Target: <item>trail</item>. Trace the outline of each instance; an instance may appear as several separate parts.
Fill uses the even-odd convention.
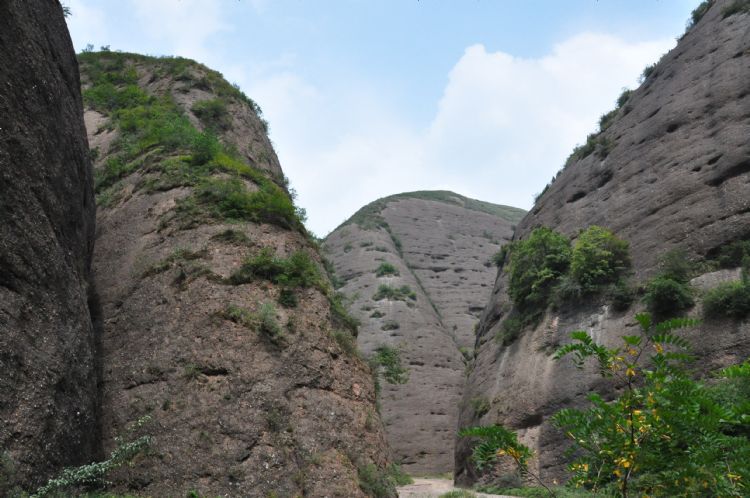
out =
[[[452,480],[436,478],[414,478],[414,483],[409,485],[403,486],[398,488],[399,498],[437,498],[441,495],[450,491],[462,489],[454,487]],[[473,492],[477,498],[514,498],[506,495],[501,495]]]

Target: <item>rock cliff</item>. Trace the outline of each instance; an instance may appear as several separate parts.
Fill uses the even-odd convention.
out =
[[[519,224],[514,239],[523,239],[537,226],[547,226],[575,238],[579,231],[593,224],[608,227],[630,244],[634,282],[641,285],[658,270],[658,258],[671,249],[682,248],[695,263],[711,259],[726,243],[750,238],[750,82],[750,14],[741,12],[728,15],[729,1],[717,1],[658,63],[646,71],[642,85],[631,94],[624,94],[620,108],[603,120],[602,131],[575,152],[564,169],[540,197],[531,211]],[[477,359],[463,396],[460,426],[500,423],[517,430],[539,456],[534,464],[545,480],[564,479],[562,452],[565,446],[563,435],[549,423],[549,417],[562,407],[584,404],[589,391],[612,393],[612,385],[602,383],[594,370],[577,371],[569,361],[553,361],[550,354],[576,330],[587,330],[602,343],[613,346],[621,335],[636,325],[633,314],[644,309],[638,300],[627,312],[617,312],[605,302],[594,300],[586,304],[547,312],[539,326],[525,329],[516,341],[506,346],[495,340],[512,308],[508,292],[508,272],[499,271],[490,303],[482,315],[477,338]],[[750,355],[750,326],[747,322],[707,321],[687,335],[700,357],[699,370],[708,370],[744,360]],[[469,449],[466,441],[459,441],[456,456],[456,479],[466,484],[477,479],[467,461]],[[736,270],[697,275],[691,283],[697,294],[723,280],[737,278]],[[487,409],[477,413],[475,399],[485,400]],[[699,303],[689,313],[694,316],[700,315]]]
[[[389,462],[369,367],[352,350],[353,332],[338,330],[346,318],[331,302],[330,284],[320,269],[320,259],[285,188],[285,182],[257,105],[215,72],[195,62],[179,58],[153,58],[131,54],[100,52],[80,54],[89,141],[93,151],[98,205],[94,274],[102,304],[102,420],[104,449],[116,446],[115,437],[147,414],[152,420],[145,428],[155,436],[152,457],[142,459],[114,480],[121,489],[152,496],[182,496],[193,490],[202,494],[238,496],[365,496],[358,483],[381,479]]]
[[[474,327],[489,295],[495,270],[490,258],[512,236],[514,225],[525,212],[519,209],[485,203],[445,191],[424,191],[394,195],[367,205],[325,238],[325,251],[335,269],[341,292],[348,297],[351,311],[362,323],[358,343],[366,356],[372,356],[377,348],[383,345],[399,349],[403,365],[409,370],[406,384],[382,383],[381,409],[389,441],[396,459],[411,473],[443,473],[451,470],[457,412],[465,371],[473,356]]]
[[[95,337],[88,306],[90,262],[93,244],[95,210],[87,144],[83,120],[78,68],[59,2],[32,2],[12,0],[0,4],[0,214],[0,409],[0,494],[5,494],[5,485],[36,486],[61,467],[85,463],[97,456],[97,413]]]

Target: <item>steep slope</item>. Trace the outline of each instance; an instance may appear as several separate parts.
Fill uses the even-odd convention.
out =
[[[453,445],[458,405],[467,361],[471,358],[475,324],[489,293],[495,269],[490,262],[492,255],[512,236],[514,224],[525,213],[519,209],[485,203],[442,191],[424,191],[401,194],[381,199],[364,207],[325,239],[325,248],[342,286],[339,291],[348,296],[352,312],[362,323],[358,342],[365,355],[370,356],[382,345],[398,349],[404,366],[409,369],[408,380],[404,385],[383,383],[381,409],[394,456],[412,473],[436,473],[450,471],[453,459]]]
[[[88,307],[89,275],[94,226],[94,205],[90,164],[83,121],[78,68],[59,2],[32,2],[13,0],[0,3],[0,192],[0,394],[0,495],[5,495],[4,485],[36,486],[62,466],[83,463],[96,455],[96,374],[94,350],[95,339]]]
[[[658,258],[671,249],[683,248],[694,261],[710,259],[729,242],[750,238],[750,92],[750,14],[724,15],[729,1],[716,1],[670,52],[650,70],[641,87],[628,96],[616,113],[604,119],[602,133],[590,137],[587,145],[578,149],[517,228],[515,240],[526,238],[536,226],[547,226],[573,237],[590,225],[606,226],[630,243],[635,284],[643,285],[658,269]],[[498,422],[517,430],[540,457],[534,464],[547,481],[564,478],[562,452],[566,445],[561,432],[550,425],[549,417],[562,407],[584,404],[590,390],[611,395],[612,385],[601,382],[595,370],[577,371],[570,361],[553,361],[550,354],[561,344],[568,341],[570,331],[583,329],[609,347],[619,344],[618,337],[637,326],[633,315],[644,308],[638,301],[625,312],[617,312],[604,300],[548,311],[539,325],[522,331],[519,339],[505,346],[492,338],[502,334],[503,325],[512,309],[507,272],[498,273],[493,296],[481,319],[477,339],[478,357],[464,394],[460,419],[461,426]],[[750,354],[750,324],[708,320],[687,335],[700,357],[699,368],[708,370],[745,360]],[[725,270],[701,275],[700,265],[695,265],[694,287],[697,291],[715,286],[720,281],[737,277],[738,270]],[[459,441],[456,458],[456,480],[467,483],[477,479],[467,461],[470,450],[466,441]],[[471,399],[484,399],[490,409],[478,414],[472,406]],[[695,317],[701,313],[699,304],[689,312]]]
[[[352,331],[337,331],[341,316],[330,306],[331,286],[319,269],[319,258],[284,187],[284,179],[256,105],[217,73],[189,60],[103,52],[80,54],[90,144],[94,152],[98,214],[94,270],[103,309],[103,346],[102,423],[105,449],[110,450],[129,425],[147,415],[153,419],[143,428],[155,437],[152,454],[115,479],[120,488],[151,496],[183,496],[193,489],[202,495],[253,496],[365,496],[358,484],[382,477],[389,460],[376,405],[370,368],[351,351]]]

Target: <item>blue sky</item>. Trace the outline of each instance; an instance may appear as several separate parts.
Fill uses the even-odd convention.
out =
[[[270,124],[271,136],[285,171],[309,215],[308,228],[322,237],[363,205],[385,195],[411,190],[447,189],[482,200],[528,208],[577,143],[594,130],[599,116],[612,108],[623,87],[636,87],[641,70],[673,46],[698,0],[461,0],[124,0],[120,1],[68,0],[72,13],[68,22],[77,51],[87,44],[155,55],[178,55],[193,58],[221,72],[261,105]]]

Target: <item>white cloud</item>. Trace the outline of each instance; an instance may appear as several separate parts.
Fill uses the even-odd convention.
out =
[[[300,193],[299,203],[308,209],[311,230],[323,236],[361,206],[384,195],[416,189],[449,189],[482,200],[530,208],[534,192],[540,192],[574,147],[596,128],[598,117],[612,108],[623,86],[635,87],[639,73],[675,43],[671,40],[630,43],[608,35],[583,33],[557,44],[548,55],[534,59],[518,58],[504,52],[488,52],[483,45],[469,46],[449,74],[449,80],[430,123],[416,127],[376,93],[351,82],[345,87],[318,87],[294,75],[289,69],[249,85],[248,92],[262,104],[270,121],[272,134],[284,169]]]
[[[131,0],[135,16],[143,27],[147,35],[158,44],[167,47],[166,53],[188,57],[204,62],[210,61],[211,55],[207,47],[208,40],[217,33],[231,28],[223,19],[221,0]]]

